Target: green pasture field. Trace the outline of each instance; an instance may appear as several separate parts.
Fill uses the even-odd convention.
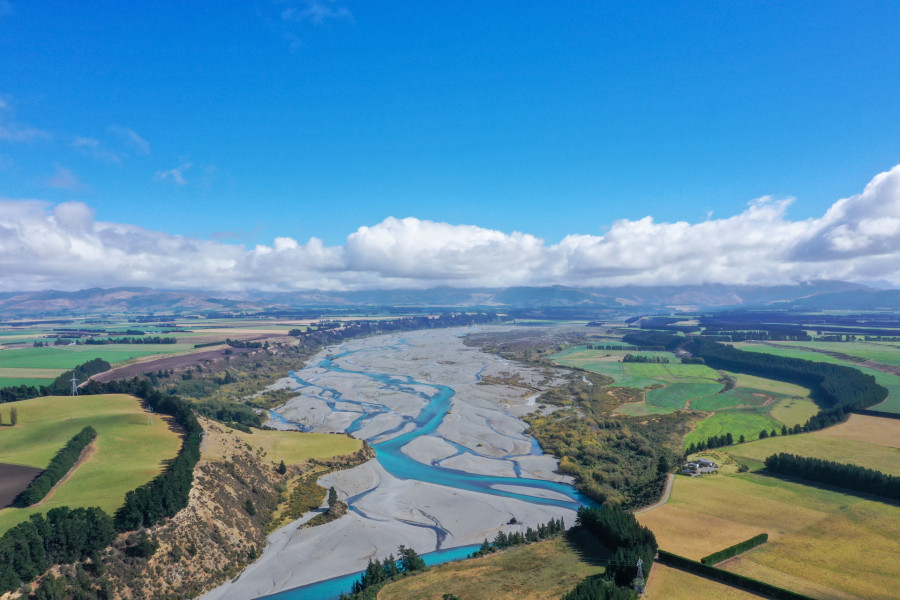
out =
[[[897,448],[854,440],[835,437],[814,432],[810,434],[790,435],[764,439],[738,445],[728,449],[729,454],[751,466],[762,466],[763,461],[770,455],[783,452],[809,457],[820,458],[837,462],[854,464],[900,476],[900,452]]]
[[[768,543],[717,566],[818,598],[862,598],[880,600],[895,598],[900,581],[900,569],[896,568],[900,555],[900,513],[895,506],[828,489],[751,473],[723,473],[692,478],[677,475],[670,500],[661,508],[639,515],[639,520],[653,530],[662,549],[698,559],[709,535],[723,537],[722,541],[747,539],[749,532],[769,533]],[[783,439],[814,437],[818,434],[802,434]],[[727,453],[738,453],[744,446],[736,446]]]
[[[444,594],[453,594],[464,600],[542,600],[561,597],[573,588],[585,577],[603,572],[605,568],[597,564],[609,554],[597,550],[598,543],[579,529],[563,537],[538,542],[474,559],[454,562],[430,568],[427,572],[392,583],[384,587],[378,594],[379,600],[431,600],[439,598]]]
[[[38,387],[48,385],[52,383],[55,379],[37,378],[0,378],[0,388],[22,386],[31,386]]]
[[[276,463],[282,460],[287,464],[298,464],[311,459],[328,459],[357,452],[363,447],[361,440],[343,435],[326,433],[307,433],[292,431],[271,431],[254,429],[252,434],[247,434],[237,430],[232,431],[231,435],[236,436],[251,446],[262,449],[265,457]],[[219,456],[221,449],[216,447],[212,443],[208,443],[204,451],[204,458]]]
[[[0,351],[0,368],[52,368],[69,369],[96,358],[101,358],[114,364],[140,357],[159,354],[169,354],[193,350],[193,344],[112,344],[104,345],[53,346],[33,348],[25,348]]]
[[[671,383],[665,387],[651,390],[646,394],[646,401],[647,405],[669,408],[673,410],[683,409],[688,401],[692,401],[692,405],[708,396],[713,396],[724,387],[719,383]]]
[[[776,420],[790,427],[799,424],[804,424],[813,416],[819,412],[820,408],[811,400],[807,398],[794,397],[780,399],[769,409],[769,414]]]
[[[93,452],[42,505],[25,509],[11,508],[0,510],[0,533],[35,514],[59,506],[79,507],[98,506],[111,514],[121,505],[127,492],[149,481],[162,471],[164,461],[176,456],[181,443],[180,438],[158,414],[153,416],[152,423],[148,423],[148,415],[136,398],[125,395],[110,395],[60,396],[42,397],[0,405],[0,410],[7,414],[10,407],[17,407],[18,423],[15,427],[0,425],[0,462],[45,468],[59,449],[85,426],[91,425],[98,433]]]
[[[770,430],[774,428],[780,431],[782,425],[767,414],[762,413],[756,408],[720,411],[711,416],[699,422],[691,433],[687,435],[684,442],[686,447],[693,443],[705,442],[709,437],[724,435],[731,432],[736,441],[742,433],[749,440],[756,439],[762,429]]]
[[[766,402],[771,401],[777,398],[783,398],[782,395],[762,390],[751,388],[735,388],[719,394],[697,399],[691,404],[691,408],[697,410],[713,412],[741,406],[763,406]]]
[[[766,392],[770,392],[786,396],[801,397],[808,397],[811,393],[809,389],[798,385],[750,375],[725,371],[726,374],[736,379],[737,383],[737,388],[754,388]]]
[[[854,342],[830,342],[800,341],[798,342],[771,342],[780,346],[799,346],[815,350],[840,353],[891,366],[900,366],[900,347],[891,343],[858,341]]]
[[[551,357],[560,365],[575,366],[612,377],[614,386],[642,389],[661,386],[647,391],[645,403],[631,402],[618,407],[617,412],[631,416],[642,416],[665,413],[684,408],[709,412],[728,411],[727,415],[710,417],[700,423],[695,431],[688,438],[688,443],[729,432],[736,436],[743,434],[749,439],[755,439],[761,429],[803,423],[819,409],[808,399],[810,392],[807,388],[791,384],[743,374],[726,373],[737,380],[737,388],[718,394],[722,387],[719,373],[705,365],[682,364],[670,353],[654,353],[669,356],[672,363],[624,363],[613,360],[619,354],[623,355],[627,352],[600,350],[587,350],[583,345],[570,348]],[[764,414],[771,411],[772,417]]]

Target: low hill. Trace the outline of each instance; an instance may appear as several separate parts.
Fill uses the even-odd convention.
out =
[[[82,396],[47,396],[0,405],[5,410],[15,407],[18,414],[17,426],[0,426],[0,462],[44,469],[60,448],[85,426],[92,426],[98,434],[82,463],[76,466],[65,480],[40,504],[29,508],[6,508],[0,511],[0,534],[35,513],[66,505],[71,508],[97,506],[112,514],[122,503],[127,492],[149,481],[162,471],[164,461],[175,456],[181,444],[179,437],[158,414],[149,417],[137,398],[120,394]]]

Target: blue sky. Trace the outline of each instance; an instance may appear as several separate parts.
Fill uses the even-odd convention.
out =
[[[216,240],[250,249],[282,237],[344,249],[361,227],[391,229],[387,217],[528,234],[551,246],[572,235],[604,236],[617,220],[699,223],[743,214],[757,197],[796,198],[777,218],[794,222],[821,218],[837,200],[859,194],[872,178],[900,163],[900,48],[895,41],[900,2],[395,2],[329,0],[217,3],[3,2],[0,9],[0,199],[42,201],[47,216],[60,203],[84,203],[94,219],[197,240]],[[889,271],[853,277],[892,278]]]

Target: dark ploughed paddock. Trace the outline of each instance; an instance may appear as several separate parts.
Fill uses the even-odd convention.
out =
[[[42,472],[42,469],[20,465],[0,463],[0,509],[11,506],[20,493]]]

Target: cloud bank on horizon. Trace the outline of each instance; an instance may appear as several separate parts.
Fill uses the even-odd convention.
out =
[[[167,289],[254,290],[347,290],[380,288],[487,287],[560,284],[574,286],[674,285],[711,283],[773,285],[820,279],[883,280],[900,285],[900,169],[899,165],[874,177],[860,194],[836,201],[820,218],[792,221],[786,215],[792,199],[776,200],[766,197],[755,200],[739,215],[696,223],[657,223],[651,218],[614,221],[605,235],[569,235],[554,245],[527,233],[509,233],[468,225],[456,225],[416,219],[390,217],[373,226],[364,226],[348,236],[344,246],[326,246],[316,237],[303,244],[287,236],[276,238],[271,245],[245,246],[173,235],[133,225],[95,221],[92,210],[80,201],[52,206],[44,201],[0,199],[0,284],[3,290],[80,289],[88,287],[145,286]]]

